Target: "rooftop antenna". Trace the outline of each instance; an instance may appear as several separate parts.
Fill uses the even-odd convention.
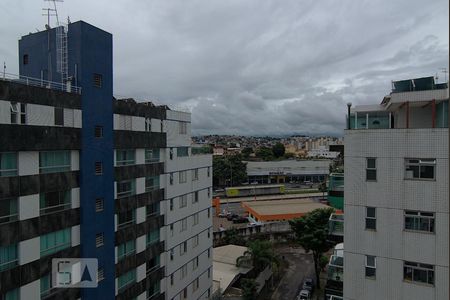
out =
[[[56,16],[56,26],[59,26],[59,19],[56,4],[56,2],[62,2],[65,0],[44,0],[44,2],[49,2],[53,2],[53,8],[51,8],[49,7],[41,9],[44,11],[43,16],[47,16],[47,22],[46,27],[47,29],[51,28],[50,23],[50,17],[54,16],[55,18]],[[49,4],[50,7],[50,3]]]
[[[444,81],[446,84],[447,80],[447,76],[448,70],[446,68],[442,68],[440,69],[443,74],[444,72]]]

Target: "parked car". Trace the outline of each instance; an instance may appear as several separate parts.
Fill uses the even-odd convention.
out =
[[[298,295],[296,300],[309,300],[311,299],[311,295],[310,291],[306,290],[301,290],[299,294]]]
[[[309,290],[307,291],[313,292],[314,288],[314,282],[312,278],[306,278],[304,281],[302,289],[305,290]]]

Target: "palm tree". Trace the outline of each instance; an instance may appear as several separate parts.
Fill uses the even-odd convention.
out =
[[[271,241],[262,240],[264,241],[258,240],[250,242],[248,246],[248,250],[244,252],[244,255],[237,258],[236,263],[236,267],[254,267],[257,272],[264,270],[265,267],[273,263],[277,263],[277,259],[273,251]]]

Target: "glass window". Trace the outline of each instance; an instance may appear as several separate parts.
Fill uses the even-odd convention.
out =
[[[173,148],[170,148],[169,151],[169,157],[171,161],[173,158]]]
[[[5,293],[3,297],[3,299],[1,295],[0,294],[0,299],[5,300],[19,300],[20,298],[19,293],[19,289],[17,288],[12,290],[11,290]]]
[[[122,229],[126,227],[135,223],[136,214],[136,210],[134,209],[132,209],[127,211],[118,213],[118,229]]]
[[[51,281],[50,274],[45,275],[45,276],[40,278],[40,291],[41,297],[49,294],[51,289]]]
[[[158,294],[159,294],[160,290],[160,282],[158,279],[157,281],[150,285],[150,287],[147,291],[147,299],[148,299]]]
[[[366,258],[365,271],[365,276],[368,277],[374,278],[376,275],[376,257],[374,256],[368,256],[367,254]]]
[[[17,170],[17,153],[11,152],[2,152],[4,153],[0,153],[0,177],[12,176],[16,176],[18,175]]]
[[[26,124],[27,122],[27,109],[26,104],[22,103],[12,102],[10,103],[11,123],[12,124]]]
[[[47,255],[55,253],[59,251],[71,247],[71,228],[67,228],[65,229],[54,232],[49,233],[40,237],[40,256],[43,257]]]
[[[146,264],[147,274],[150,273],[156,269],[160,266],[160,257],[161,256],[157,255],[156,256],[149,260]]]
[[[366,229],[376,230],[376,208],[374,207],[366,207]]]
[[[135,164],[135,150],[133,149],[129,149],[125,150],[121,149],[117,149],[116,152],[116,165],[118,166],[131,165]]]
[[[151,132],[151,119],[149,118],[145,118],[145,131],[147,132]]]
[[[173,185],[174,179],[173,173],[170,173],[169,178],[170,185]]]
[[[187,182],[187,171],[181,171],[177,174],[179,174],[179,183],[183,183]]]
[[[151,216],[159,215],[160,211],[160,202],[156,202],[151,204],[150,204],[146,206],[146,214],[148,217]]]
[[[197,213],[196,212],[193,216],[193,225],[197,225],[199,222],[199,214]]]
[[[55,107],[54,110],[55,125],[58,126],[64,126],[64,109],[61,107]]]
[[[377,179],[376,159],[377,158],[367,158],[366,161],[366,180],[369,181],[376,181]]]
[[[134,269],[130,271],[126,273],[125,273],[118,277],[118,287],[119,291],[121,291],[131,284],[135,282],[136,280],[136,269]]]
[[[193,171],[192,169],[192,181],[194,181],[198,180],[198,169],[194,169]]]
[[[186,264],[182,266],[181,269],[181,279],[185,278],[187,275],[187,264]]]
[[[160,161],[160,150],[157,148],[153,148],[155,149],[146,149],[145,152],[145,163],[149,163],[158,162]]]
[[[178,147],[177,150],[177,157],[185,157],[189,155],[188,151],[188,147]]]
[[[199,193],[200,192],[196,191],[192,194],[192,201],[193,203],[197,203],[199,200]]]
[[[136,249],[136,245],[135,240],[131,240],[129,241],[128,241],[119,245],[118,246],[118,260],[120,260],[127,256],[134,254]]]
[[[435,179],[436,159],[405,159],[405,179],[416,179],[431,180]]]
[[[5,246],[0,246],[0,271],[4,271],[10,269],[14,267],[18,264],[18,249],[17,244],[13,244]]]
[[[405,230],[419,231],[426,232],[435,233],[435,217],[434,213],[414,211],[405,211]]]
[[[40,194],[40,215],[66,210],[71,208],[71,190],[66,190],[64,191],[59,191],[43,193]]]
[[[180,196],[179,200],[180,198],[180,201],[179,208],[183,208],[187,206],[187,195],[183,195],[181,196]]]
[[[434,285],[434,266],[426,264],[422,264],[418,263],[405,261],[404,264],[404,280],[413,282],[417,282],[429,284]]]
[[[17,200],[16,198],[11,198],[9,199],[4,199],[0,200],[0,224],[15,221],[18,219],[18,215]]]
[[[160,231],[159,229],[155,229],[151,231],[147,234],[147,245],[149,245],[153,244],[157,242],[159,242],[160,236]]]
[[[145,182],[145,186],[146,192],[148,192],[160,189],[160,180],[159,175],[157,176],[146,177]]]
[[[46,151],[39,153],[39,170],[41,174],[46,173],[63,172],[70,171],[71,167],[71,155],[70,151]]]
[[[186,231],[187,229],[187,218],[185,218],[181,220],[181,225],[180,232]]]
[[[133,179],[131,180],[118,181],[116,184],[117,186],[117,198],[122,198],[130,196],[135,194],[135,180]]]

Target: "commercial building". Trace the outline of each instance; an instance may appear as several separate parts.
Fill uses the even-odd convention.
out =
[[[329,173],[329,166],[332,161],[323,159],[321,160],[294,160],[272,161],[257,162],[251,161],[246,162],[247,168],[248,182],[252,184],[255,183],[262,184],[287,183],[292,182],[301,183],[306,181],[309,182],[323,182],[327,177]]]
[[[249,218],[254,222],[262,222],[285,221],[300,217],[316,209],[323,208],[327,208],[328,206],[318,202],[308,199],[283,199],[281,200],[264,200],[256,201],[242,202],[242,206],[248,213]]]
[[[345,239],[344,260],[344,299],[400,299],[449,299],[449,211],[448,112],[449,91],[447,83],[437,84],[432,77],[393,82],[392,92],[384,98],[380,105],[358,106],[352,109],[345,134],[345,220],[344,235]]]
[[[19,77],[8,75],[0,79],[0,280],[0,299],[207,299],[211,293],[212,283],[211,269],[212,223],[210,208],[212,156],[208,155],[191,156],[190,147],[190,114],[171,110],[167,107],[126,100],[113,100],[112,35],[87,23],[81,21],[24,36],[19,42]],[[51,271],[53,258],[95,258],[98,262],[98,269],[94,277],[99,287],[78,289],[57,288]]]

